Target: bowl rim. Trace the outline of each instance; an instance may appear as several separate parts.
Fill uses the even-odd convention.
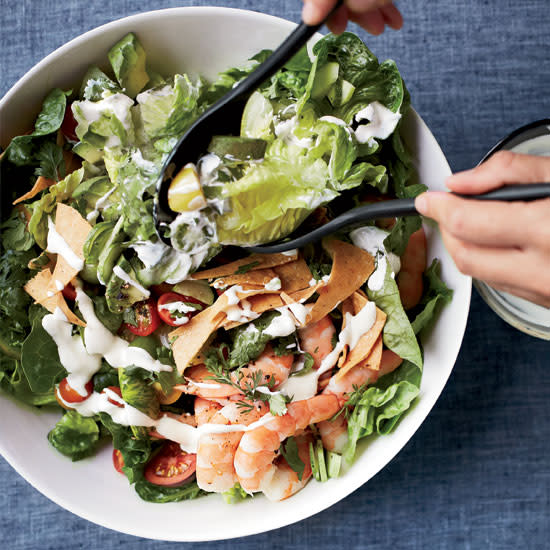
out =
[[[35,473],[21,466],[9,449],[0,438],[0,452],[10,465],[30,484],[49,499],[65,509],[91,522],[122,533],[159,540],[182,541],[211,541],[248,536],[291,525],[316,514],[332,506],[345,498],[362,486],[389,464],[418,430],[436,403],[447,382],[456,362],[465,331],[471,295],[471,278],[464,277],[465,290],[467,294],[464,304],[466,313],[458,326],[460,339],[450,367],[441,386],[434,397],[432,404],[423,411],[416,421],[414,429],[406,436],[402,435],[397,449],[389,454],[389,458],[367,479],[350,473],[339,479],[341,489],[337,491],[326,489],[327,498],[309,502],[311,506],[290,518],[283,514],[267,528],[255,526],[254,522],[244,522],[242,526],[230,533],[222,535],[210,533],[205,536],[166,537],[153,532],[145,525],[137,526],[133,531],[119,526],[115,518],[100,516],[86,509],[82,501],[76,503],[59,493],[54,494],[46,488]],[[77,36],[53,51],[37,63],[18,80],[0,100],[0,115],[3,108],[34,76],[80,43],[94,38],[111,29],[131,23],[136,23],[161,14],[178,16],[199,15],[223,12],[232,16],[256,17],[263,21],[270,20],[277,25],[286,25],[290,31],[296,24],[283,18],[247,9],[212,6],[194,6],[152,10],[123,17],[99,26]],[[421,117],[411,108],[408,116],[412,117],[414,124],[426,134],[432,143],[432,147],[440,153],[448,168],[445,155],[435,138]]]

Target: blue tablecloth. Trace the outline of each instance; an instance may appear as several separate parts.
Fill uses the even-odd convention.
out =
[[[460,356],[444,392],[426,422],[398,456],[370,482],[343,501],[312,518],[274,532],[238,540],[208,544],[208,548],[290,548],[455,549],[549,548],[550,540],[550,344],[521,334],[498,319],[474,292],[469,323]],[[548,54],[550,14],[548,0],[415,0],[401,3],[406,22],[405,29],[374,38],[361,33],[379,58],[395,58],[409,87],[414,105],[436,136],[455,171],[475,164],[492,144],[515,127],[549,115],[550,58]],[[107,0],[3,0],[0,4],[0,96],[35,63],[66,41],[96,26],[139,11],[185,5],[219,5],[257,10],[299,21],[300,0],[229,0],[223,1]],[[29,486],[6,462],[0,459],[0,547],[11,549],[98,548],[105,549],[174,547],[178,545],[138,539],[96,526],[65,511]]]

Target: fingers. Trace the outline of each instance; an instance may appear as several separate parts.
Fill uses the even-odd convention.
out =
[[[322,22],[327,16],[333,8],[335,4],[335,0],[304,0],[304,5],[302,11],[302,21],[308,25],[316,25]]]
[[[506,184],[519,183],[533,183],[550,181],[550,158],[514,153],[507,151],[499,151],[489,158],[486,162],[471,170],[455,174],[447,179],[446,184],[451,190],[462,193],[482,193]]]
[[[335,14],[331,16],[330,20],[327,22],[327,26],[332,33],[336,34],[340,34],[344,32],[346,28],[348,21],[349,17],[347,8],[344,4],[344,6],[337,10]]]
[[[327,24],[331,31],[338,34],[344,31],[349,19],[357,23],[371,34],[378,35],[384,31],[386,25],[396,30],[401,28],[403,24],[402,16],[391,0],[346,0],[344,5],[331,17]],[[315,25],[321,23],[335,6],[335,0],[305,0],[302,12],[302,20],[309,25]]]
[[[427,192],[416,198],[415,205],[420,213],[437,221],[442,229],[454,237],[473,244],[498,248],[507,247],[519,247],[524,244],[526,237],[526,229],[531,223],[530,217],[532,213],[527,210],[525,203],[518,202],[506,203],[495,201],[479,201],[459,198],[445,192]]]

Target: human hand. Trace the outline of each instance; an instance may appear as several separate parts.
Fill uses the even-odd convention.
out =
[[[446,247],[461,272],[487,283],[494,288],[515,295],[546,307],[550,307],[550,198],[531,202],[484,202],[460,198],[444,192],[427,192],[416,197],[415,206],[420,213],[437,221]],[[476,168],[453,175],[445,182],[452,191],[465,194],[480,194],[506,184],[550,181],[550,158],[500,151]]]
[[[403,26],[403,20],[400,12],[391,0],[345,0],[344,5],[340,7],[327,23],[328,28],[335,34],[341,34],[345,29],[349,20],[355,22],[373,35],[380,35],[384,30],[386,25],[391,28],[398,30]],[[335,5],[335,0],[305,0],[302,12],[302,20],[309,25],[319,24]]]

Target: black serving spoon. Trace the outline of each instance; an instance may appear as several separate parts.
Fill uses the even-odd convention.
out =
[[[164,164],[158,184],[154,210],[155,223],[160,238],[168,244],[170,243],[163,229],[175,219],[178,213],[172,210],[168,203],[168,189],[173,179],[185,165],[191,162],[196,163],[200,157],[205,154],[213,135],[239,135],[241,119],[245,104],[250,96],[260,85],[285,65],[307,42],[315,33],[342,5],[343,0],[338,0],[332,10],[320,24],[311,26],[302,22],[266,60],[246,78],[214,104],[197,119],[182,137]]]
[[[346,227],[362,224],[371,220],[390,217],[399,217],[419,214],[414,205],[414,199],[397,199],[368,204],[354,208],[344,213],[322,226],[302,235],[297,236],[291,235],[284,240],[271,244],[245,247],[248,251],[256,253],[278,253],[302,247],[309,243],[315,242]],[[488,193],[476,195],[453,194],[462,198],[475,200],[490,201],[531,201],[539,199],[550,198],[550,183],[533,183],[508,185]]]

